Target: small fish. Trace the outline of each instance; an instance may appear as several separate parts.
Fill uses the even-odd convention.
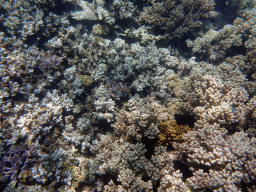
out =
[[[235,109],[231,106],[230,106],[232,113],[235,114]]]

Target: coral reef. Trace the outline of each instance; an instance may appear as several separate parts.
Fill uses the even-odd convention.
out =
[[[229,87],[225,86],[225,84],[221,82],[221,79],[208,75],[206,75],[201,77],[199,81],[196,79],[189,83],[193,84],[194,91],[191,93],[197,95],[190,95],[187,97],[195,98],[198,100],[190,102],[196,105],[192,111],[198,116],[199,116],[198,123],[200,122],[201,124],[212,123],[210,124],[219,123],[223,124],[226,123],[230,124],[233,123],[237,123],[241,125],[244,124],[245,118],[244,104],[248,99],[248,93],[244,88],[240,87],[236,88],[237,87]],[[201,85],[197,85],[198,82]]]
[[[255,0],[231,0],[227,1],[201,0],[116,0],[112,1],[100,0],[12,0],[8,1],[0,0],[0,167],[0,191],[157,191],[161,192],[172,191],[236,191],[247,192],[256,190],[256,122],[256,42],[256,4]]]
[[[234,49],[236,54],[246,53],[246,59],[253,65],[248,67],[255,67],[254,63],[255,59],[255,44],[254,46],[255,38],[255,8],[251,9],[243,9],[241,8],[239,16],[234,20],[232,24],[225,25],[222,29],[218,30],[211,29],[206,33],[192,41],[187,39],[187,46],[192,48],[193,53],[198,55],[201,57],[206,57],[208,61],[213,62],[218,62],[221,60],[223,61],[227,55],[234,54]]]
[[[150,191],[155,188],[159,185],[158,190],[161,191],[169,190],[180,191],[187,191],[187,186],[182,180],[182,175],[179,171],[174,169],[173,161],[176,157],[167,152],[165,147],[161,146],[156,146],[153,155],[148,159],[147,151],[144,144],[141,143],[133,144],[126,142],[122,139],[118,140],[109,135],[101,138],[101,140],[96,147],[97,154],[96,159],[99,165],[99,173],[103,178],[106,175],[110,175],[109,182],[104,187],[104,191],[134,190],[145,191]],[[106,180],[101,182],[106,182]]]

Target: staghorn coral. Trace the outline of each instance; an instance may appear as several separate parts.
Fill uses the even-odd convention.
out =
[[[85,33],[85,28],[81,25],[76,25],[71,33],[67,28],[63,28],[55,37],[47,42],[46,46],[52,49],[58,48],[58,55],[67,55],[71,53],[76,56],[72,59],[66,58],[71,68],[76,64],[77,73],[80,75],[87,75],[94,79],[94,83],[100,83],[105,84],[107,80],[114,84],[125,84],[129,89],[134,88],[140,92],[146,91],[162,98],[166,97],[167,86],[165,80],[166,77],[172,72],[169,65],[170,51],[164,48],[157,48],[154,44],[150,43],[145,47],[137,43],[128,44],[124,40],[117,38],[112,41],[95,36],[94,35]],[[60,46],[55,46],[54,42],[58,41],[60,42]],[[70,53],[70,47],[74,47]]]
[[[37,4],[39,3],[43,3],[43,1],[41,2],[25,1],[27,2],[21,1],[16,1],[14,2],[10,1],[6,1],[1,3],[1,8],[5,10],[6,11],[4,15],[4,25],[9,33],[16,36],[21,36],[22,40],[26,40],[28,37],[33,35],[37,33],[43,27],[43,23],[44,11],[41,9],[37,9]]]
[[[182,140],[182,135],[190,131],[190,128],[186,125],[178,125],[175,120],[170,120],[172,121],[163,122],[158,125],[159,132],[158,137],[157,145],[169,145],[173,142],[178,142]]]
[[[97,100],[95,100],[94,105],[96,110],[97,111],[93,113],[93,115],[100,119],[105,119],[109,122],[113,121],[114,119],[115,104],[114,100],[111,99],[107,89],[103,86],[100,86],[95,94]]]
[[[17,128],[14,124],[18,117],[22,115],[24,107],[24,102],[35,89],[34,83],[37,82],[41,75],[36,76],[36,77],[32,75],[38,62],[40,61],[39,50],[36,46],[27,46],[23,44],[20,38],[13,37],[9,37],[4,33],[0,33],[2,38],[1,45],[0,77],[1,81],[0,85],[0,89],[1,97],[0,95],[1,115],[1,133],[3,133],[3,140],[7,139],[5,142],[12,144],[15,144],[14,140],[18,139],[16,134],[14,134]],[[13,137],[10,136],[13,134]],[[19,132],[19,130],[16,131]]]
[[[113,86],[109,88],[109,92],[112,98],[117,99],[115,100],[120,100],[120,97],[124,97],[127,96],[128,92],[129,94],[129,91],[126,85],[120,84],[116,84],[118,85],[111,85]]]
[[[57,4],[55,0],[51,0],[47,1],[43,0],[35,0],[37,1],[32,0],[24,1],[17,0],[15,1],[1,1],[0,7],[2,11],[1,19],[1,23],[5,29],[3,30],[14,37],[21,38],[19,39],[27,44],[34,44],[36,41],[37,43],[43,38],[48,37],[57,30],[60,23],[61,17],[55,13],[48,10],[53,10],[53,8],[58,9],[59,4]]]
[[[64,57],[58,57],[58,56],[54,54],[52,56],[49,52],[47,56],[44,55],[42,59],[42,63],[44,68],[51,69],[49,68],[54,68],[58,67],[63,60]]]

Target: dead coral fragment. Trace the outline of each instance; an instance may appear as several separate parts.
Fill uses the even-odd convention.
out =
[[[175,141],[179,141],[182,139],[182,135],[185,133],[186,133],[191,130],[188,126],[189,125],[178,125],[175,120],[171,120],[169,121],[163,122],[158,125],[158,128],[160,132],[158,135],[159,140],[157,141],[157,145],[167,145]]]

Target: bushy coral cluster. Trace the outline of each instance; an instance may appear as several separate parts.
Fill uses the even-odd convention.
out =
[[[178,1],[170,0],[151,2],[151,5],[144,7],[143,12],[139,15],[138,22],[141,23],[145,23],[152,26],[156,30],[160,29],[166,32],[165,34],[168,38],[166,39],[182,38],[186,34],[202,26],[202,21],[200,20],[203,16],[205,18],[210,15],[210,11],[213,11],[215,3],[213,0],[202,0],[194,1],[182,0]],[[161,31],[158,32],[161,33]]]
[[[1,170],[4,174],[6,178],[9,178],[13,180],[16,180],[22,171],[26,171],[36,160],[37,154],[37,149],[34,147],[30,147],[26,146],[23,144],[24,145],[16,146],[11,146],[7,152],[6,152],[2,158],[1,162],[2,165]]]
[[[107,191],[117,191],[121,190],[136,191],[150,191],[157,188],[160,191],[170,190],[183,191],[187,191],[187,186],[182,180],[182,175],[179,170],[174,170],[174,164],[175,156],[167,152],[165,147],[161,146],[155,146],[152,155],[149,156],[145,145],[141,143],[134,144],[127,142],[122,138],[117,140],[110,135],[103,137],[96,148],[97,152],[96,160],[99,162],[99,173],[104,178],[109,175],[109,179],[102,180],[103,185],[106,181],[107,182],[104,188],[100,188],[100,190]]]
[[[168,120],[170,117],[168,113],[164,110],[163,106],[161,110],[161,105],[154,101],[148,97],[143,99],[136,95],[129,100],[124,109],[121,109],[119,113],[116,118],[117,119],[116,123],[112,125],[114,127],[114,131],[118,134],[122,135],[132,142],[141,141],[145,137],[149,139],[153,139],[157,136],[159,132],[158,128],[158,124],[163,121]]]
[[[97,0],[26,0],[0,1],[0,150],[1,169],[0,174],[0,187],[2,191],[157,191],[215,191],[256,191],[256,158],[256,85],[255,44],[256,4],[254,0],[243,1],[239,0],[219,1],[215,0],[160,0],[156,1],[118,0],[113,1]]]
[[[255,163],[255,153],[256,155],[255,146],[256,142],[255,138],[250,138],[243,130],[232,135],[228,135],[226,128],[220,128],[219,125],[206,125],[202,126],[197,126],[195,130],[190,132],[184,136],[186,143],[178,144],[177,142],[175,147],[183,154],[187,154],[186,162],[193,172],[193,177],[189,178],[188,181],[196,189],[200,189],[202,188],[215,191],[239,191],[247,185],[251,185],[255,179],[256,174]]]
[[[226,57],[234,52],[238,55],[245,55],[247,61],[251,63],[251,66],[246,67],[255,67],[254,63],[255,59],[255,15],[255,8],[251,9],[245,9],[240,11],[237,18],[233,22],[233,24],[226,25],[221,29],[217,30],[211,29],[204,34],[200,37],[198,37],[192,41],[191,40],[187,40],[188,47],[192,47],[192,52],[200,57],[206,57],[208,61],[214,63],[218,62],[223,61]],[[248,7],[249,5],[245,6]]]
[[[173,120],[169,121],[168,121],[160,123],[158,126],[159,131],[157,145],[169,145],[173,143],[171,142],[177,142],[181,141],[184,133],[186,133],[191,130],[188,126],[189,125],[179,125]]]

